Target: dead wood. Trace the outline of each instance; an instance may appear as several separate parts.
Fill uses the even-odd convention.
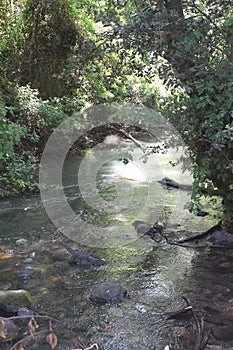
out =
[[[200,248],[200,246],[196,245],[191,245],[186,243],[193,242],[194,242],[197,244],[200,240],[212,235],[214,233],[217,231],[220,231],[222,227],[222,221],[219,221],[218,224],[217,224],[209,229],[197,235],[177,241],[173,241],[168,238],[163,232],[159,232],[160,235],[166,240],[167,244],[190,248]]]

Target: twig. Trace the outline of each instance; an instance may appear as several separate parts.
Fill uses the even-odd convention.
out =
[[[10,348],[10,350],[14,350],[16,349],[18,345],[22,344],[24,341],[28,340],[33,339],[41,335],[43,335],[50,332],[48,331],[50,330],[43,330],[39,332],[34,335],[30,335],[25,337],[13,345],[14,346]]]
[[[204,350],[205,349],[209,339],[211,332],[211,330],[210,330],[204,335],[200,348],[200,350]]]
[[[29,316],[15,316],[7,318],[1,317],[1,319],[9,320],[26,319],[30,318],[31,320],[32,316],[34,318],[38,318],[47,319],[51,321],[53,321],[57,323],[59,323],[63,325],[64,323],[54,318],[49,316],[36,315],[33,315]]]
[[[112,128],[118,131],[119,132],[120,132],[129,139],[133,141],[143,152],[144,153],[145,153],[147,149],[148,148],[141,143],[141,142],[134,138],[131,134],[126,132],[125,130],[121,128],[117,128],[113,126],[112,127]]]
[[[212,20],[211,16],[206,13],[199,8],[195,3],[195,1],[192,1],[193,7],[207,19],[215,28],[222,36],[228,44],[231,44],[229,39],[225,34],[223,30],[221,30],[221,28],[213,21],[215,20]],[[224,51],[222,50],[220,51],[224,53]]]
[[[43,330],[37,333],[33,336],[32,335],[28,336],[25,337],[16,343],[10,350],[14,350],[16,346],[22,343],[26,340],[29,339],[34,338],[39,335],[46,333],[49,333],[51,330],[51,321],[58,323],[64,327],[64,323],[62,322],[61,321],[49,316],[36,315],[33,315],[29,316],[15,316],[7,318],[1,317],[1,319],[5,320],[9,320],[26,319],[37,318],[49,320],[49,329],[47,330]],[[85,349],[85,345],[78,339],[76,334],[73,331],[69,330],[69,332],[73,334],[75,336],[78,347],[79,345],[83,350]],[[93,350],[95,350],[94,347]],[[99,348],[95,349],[98,350],[98,349]]]

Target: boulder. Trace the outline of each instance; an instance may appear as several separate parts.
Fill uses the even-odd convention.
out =
[[[94,290],[90,297],[91,301],[101,304],[110,303],[115,303],[125,301],[129,299],[129,297],[127,291],[124,287],[119,284],[115,284],[109,281],[105,281]]]
[[[166,225],[161,222],[157,221],[152,225],[151,225],[148,223],[138,220],[137,220],[132,223],[132,224],[137,232],[139,234],[143,235],[143,234],[147,235],[152,236],[157,233],[162,232],[166,227]]]

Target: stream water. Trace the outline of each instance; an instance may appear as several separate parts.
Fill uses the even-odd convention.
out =
[[[167,344],[173,345],[172,349],[188,349],[179,333],[183,326],[175,331],[176,321],[166,319],[164,313],[182,309],[185,305],[182,296],[186,296],[197,310],[209,310],[210,305],[219,305],[230,301],[233,288],[232,255],[221,250],[211,250],[210,248],[194,249],[169,245],[163,241],[156,243],[150,237],[139,235],[131,224],[137,219],[152,223],[158,220],[174,225],[172,229],[167,229],[166,234],[173,239],[180,239],[204,231],[216,223],[217,219],[212,215],[205,217],[197,217],[190,213],[185,207],[190,198],[188,192],[164,188],[157,182],[161,177],[168,176],[183,183],[191,184],[192,180],[189,174],[169,165],[169,160],[174,160],[176,152],[156,156],[158,161],[149,160],[145,165],[136,152],[137,163],[125,164],[117,160],[105,163],[100,167],[96,176],[96,187],[105,204],[105,209],[100,213],[83,199],[77,179],[77,170],[84,158],[80,157],[67,160],[63,170],[64,190],[67,199],[73,209],[82,219],[92,223],[91,245],[84,245],[83,233],[67,237],[52,224],[45,211],[39,195],[5,199],[0,202],[0,215],[1,219],[0,234],[1,253],[0,258],[0,289],[26,289],[32,296],[32,310],[41,315],[48,315],[61,321],[62,325],[54,324],[58,342],[56,349],[77,349],[72,343],[73,333],[87,346],[97,342],[100,349],[107,350],[163,350]],[[106,280],[122,284],[128,291],[131,300],[115,305],[104,305],[98,306],[91,303],[89,297],[94,288]],[[84,269],[70,263],[69,255],[59,243],[59,239],[63,239],[76,249],[81,248],[93,255],[105,259],[106,264],[98,268],[93,267]],[[93,184],[88,176],[88,172],[93,171],[91,166],[87,173],[87,179],[81,186],[90,204],[93,194]],[[100,222],[108,233],[99,243],[95,239],[95,222]],[[49,345],[41,339],[38,344],[29,345],[24,349],[50,349]],[[112,202],[120,192],[120,200],[113,207]],[[89,158],[95,157],[90,150]],[[0,349],[9,349],[3,345]]]

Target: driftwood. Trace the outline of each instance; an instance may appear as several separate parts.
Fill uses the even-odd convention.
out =
[[[177,182],[167,177],[162,178],[164,179],[157,181],[161,184],[167,187],[168,189],[171,188],[179,189],[187,191],[192,191],[192,185],[184,185]]]
[[[191,185],[187,185],[181,184],[167,177],[162,178],[164,179],[158,181],[160,184],[167,187],[167,189],[173,189],[171,188],[178,189],[185,191],[190,191],[191,193],[193,186]],[[200,190],[203,194],[207,194],[207,190],[204,188],[200,188]],[[217,193],[213,193],[216,194],[217,196]]]
[[[214,232],[219,231],[221,230],[222,226],[222,221],[219,221],[216,225],[205,231],[199,234],[189,238],[184,239],[179,241],[179,243],[196,242],[196,243],[200,240],[212,235]]]
[[[166,236],[165,236],[163,232],[159,232],[160,235],[165,239],[167,243],[171,245],[175,245],[190,248],[199,248],[199,246],[195,245],[187,245],[187,243],[192,242],[196,243],[196,245],[199,241],[200,240],[212,235],[214,233],[217,231],[220,231],[222,226],[222,221],[219,221],[218,224],[217,224],[209,229],[197,235],[177,241],[172,241]]]

